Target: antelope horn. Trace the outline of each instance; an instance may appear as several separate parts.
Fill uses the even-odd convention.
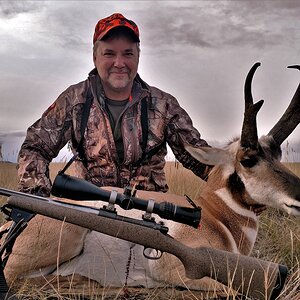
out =
[[[254,74],[256,70],[260,65],[259,61],[253,65],[248,74],[245,81],[244,93],[245,103],[244,119],[242,128],[241,139],[241,146],[245,148],[257,149],[258,143],[257,127],[256,120],[256,116],[264,101],[262,100],[258,101],[257,103],[253,104],[252,90],[252,81]]]
[[[270,131],[268,135],[273,137],[273,138],[278,145],[281,145],[284,140],[290,135],[300,122],[300,83],[288,107],[281,118],[279,120],[275,125]],[[300,65],[295,65],[291,66],[288,66],[288,68],[292,68],[300,70]]]

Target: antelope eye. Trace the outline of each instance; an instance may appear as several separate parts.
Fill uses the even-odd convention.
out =
[[[258,161],[258,160],[254,155],[253,157],[249,157],[242,160],[239,162],[241,163],[243,167],[247,168],[251,168],[256,165],[256,164]]]

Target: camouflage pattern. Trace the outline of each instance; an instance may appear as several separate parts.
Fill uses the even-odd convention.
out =
[[[165,140],[174,152],[176,158],[187,168],[191,169],[195,174],[203,178],[207,175],[209,168],[192,158],[183,148],[183,142],[199,146],[207,146],[206,142],[200,138],[200,134],[193,126],[190,118],[174,97],[154,87],[149,86],[137,75],[135,79],[132,91],[132,99],[124,110],[121,124],[124,147],[124,161],[119,162],[118,157],[108,116],[104,104],[104,95],[99,77],[94,69],[90,74],[88,79],[70,87],[62,93],[37,122],[28,128],[27,135],[19,153],[18,165],[19,189],[24,192],[49,195],[51,188],[51,183],[49,177],[49,164],[58,154],[61,148],[70,141],[74,150],[80,140],[81,117],[87,89],[90,85],[94,97],[85,134],[84,144],[85,166],[82,161],[76,161],[76,176],[82,177],[98,186],[113,186],[122,187],[135,184],[141,189],[166,192],[168,189],[164,169],[167,150]],[[142,140],[141,113],[141,101],[145,97],[147,101],[149,130],[146,152],[162,144],[153,156],[144,160],[141,164],[136,164],[142,154],[141,146]]]
[[[138,42],[140,41],[139,38],[139,31],[138,27],[133,20],[129,20],[119,13],[115,13],[110,16],[103,19],[99,20],[95,27],[95,30],[93,38],[93,43],[94,45],[97,40],[100,40],[112,29],[119,26],[124,26],[132,30],[135,35]]]

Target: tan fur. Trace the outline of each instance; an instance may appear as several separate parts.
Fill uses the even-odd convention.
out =
[[[29,222],[28,226],[17,239],[5,269],[5,275],[9,284],[11,282],[16,278],[35,271],[37,274],[44,275],[40,270],[46,268],[49,273],[57,267],[57,265],[76,256],[81,252],[85,236],[88,231],[88,229],[49,218],[43,216],[37,215]],[[5,227],[9,224],[8,222]]]

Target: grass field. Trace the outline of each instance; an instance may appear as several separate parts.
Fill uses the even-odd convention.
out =
[[[280,263],[286,264],[290,270],[289,275],[284,294],[278,299],[283,300],[300,300],[300,218],[291,217],[280,211],[273,209],[267,209],[261,216],[259,233],[252,256]],[[205,183],[194,175],[192,172],[185,169],[179,165],[173,162],[169,162],[166,167],[166,172],[171,193],[182,195],[188,194],[192,199],[197,197],[201,192],[201,188]],[[16,189],[17,185],[16,168],[16,164],[4,163],[0,163],[0,187],[12,189]],[[296,174],[300,176],[300,163],[290,163],[286,165]],[[54,178],[55,174],[62,168],[62,164],[57,163],[51,165],[51,177]],[[40,295],[38,299],[80,299],[78,298],[62,298],[59,296],[52,298],[45,295]],[[148,295],[148,298],[143,297],[143,299],[174,299],[170,296],[154,297]],[[23,291],[23,296],[19,299],[35,299]],[[4,203],[5,197],[0,198],[1,203]],[[187,299],[209,299],[207,298],[192,298]],[[92,298],[95,299],[102,299],[102,295],[100,298]],[[1,223],[5,222],[2,218]],[[142,299],[138,297],[136,299]]]

